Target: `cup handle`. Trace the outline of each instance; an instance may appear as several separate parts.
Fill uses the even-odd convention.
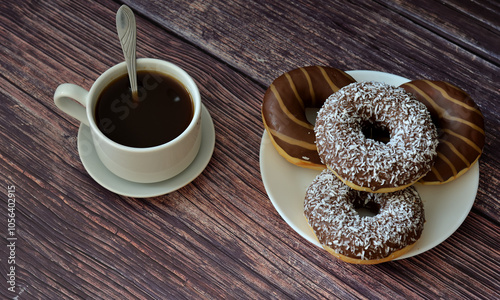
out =
[[[77,85],[69,83],[65,83],[58,86],[54,94],[54,102],[58,108],[67,114],[77,119],[82,123],[90,127],[86,112],[86,107],[88,91],[81,87]]]

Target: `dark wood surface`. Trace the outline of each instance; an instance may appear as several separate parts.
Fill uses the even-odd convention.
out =
[[[57,85],[66,82],[77,83],[88,90],[99,74],[123,59],[115,28],[115,14],[122,2],[115,1],[38,1],[20,0],[0,2],[0,182],[2,190],[0,271],[2,280],[0,298],[33,299],[317,299],[327,298],[448,299],[500,298],[499,252],[500,144],[500,4],[495,0],[467,1],[406,1],[388,0],[366,1],[285,1],[221,0],[123,1],[136,12],[138,30],[137,57],[152,57],[171,61],[188,71],[199,85],[203,101],[215,122],[216,144],[212,159],[202,174],[190,184],[167,195],[143,199],[119,196],[101,187],[88,175],[79,158],[76,139],[79,123],[56,108],[52,99]],[[387,72],[413,79],[424,78],[449,81],[467,91],[479,105],[486,119],[486,144],[480,162],[480,184],[473,208],[461,227],[442,244],[418,256],[374,266],[351,265],[339,261],[302,238],[280,217],[267,196],[260,176],[259,150],[263,127],[260,115],[262,96],[272,80],[284,72],[297,67],[316,64],[327,65],[346,70],[366,69]],[[8,263],[8,186],[15,186],[15,230],[16,235],[15,264]],[[15,266],[15,294],[8,290],[10,266]]]

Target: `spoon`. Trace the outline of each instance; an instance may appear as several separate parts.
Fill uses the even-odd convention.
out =
[[[136,62],[136,23],[134,15],[131,9],[127,5],[122,5],[117,12],[116,19],[116,25],[118,34],[125,59],[130,82],[133,100],[136,102],[138,101],[138,89],[137,85]]]

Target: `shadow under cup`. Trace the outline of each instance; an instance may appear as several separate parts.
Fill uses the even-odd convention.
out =
[[[190,165],[198,153],[201,142],[201,101],[199,91],[193,79],[183,70],[174,64],[155,59],[142,58],[137,60],[137,73],[148,72],[164,78],[173,78],[181,84],[189,94],[192,108],[192,117],[184,130],[174,138],[159,145],[142,147],[127,145],[112,140],[103,131],[110,130],[121,130],[118,123],[109,122],[109,115],[99,119],[101,123],[99,127],[96,120],[96,110],[101,94],[109,90],[111,86],[117,84],[117,79],[125,76],[128,84],[126,64],[123,62],[109,69],[98,78],[89,92],[87,104],[87,116],[97,154],[102,162],[112,173],[126,180],[142,183],[152,183],[166,180],[179,174]],[[143,90],[139,89],[139,99],[135,100],[122,96],[104,105],[113,105],[111,111],[116,113],[117,119],[130,120],[134,117],[133,113],[137,112],[148,99]],[[168,126],[160,125],[146,129],[145,135],[161,136],[163,132],[169,130]],[[155,85],[165,83],[157,78],[149,78],[147,84],[151,85],[142,88],[146,91]],[[128,129],[134,130],[134,120],[125,126],[132,126],[124,131],[125,135]]]

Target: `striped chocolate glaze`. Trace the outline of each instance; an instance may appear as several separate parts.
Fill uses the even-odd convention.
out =
[[[264,95],[262,107],[262,116],[265,127],[279,153],[289,161],[300,166],[318,169],[324,169],[316,149],[314,127],[306,118],[306,108],[320,108],[328,96],[337,91],[342,87],[356,81],[352,77],[340,70],[334,68],[319,66],[309,66],[292,70],[275,79]]]
[[[459,88],[449,83],[442,81],[420,80],[416,80],[400,85],[407,91],[414,94],[418,100],[424,103],[430,112],[434,123],[438,130],[439,142],[437,150],[438,154],[434,162],[434,166],[428,174],[420,180],[421,183],[428,184],[438,184],[448,182],[457,178],[464,173],[477,161],[481,154],[485,141],[484,118],[478,107],[468,94]]]

